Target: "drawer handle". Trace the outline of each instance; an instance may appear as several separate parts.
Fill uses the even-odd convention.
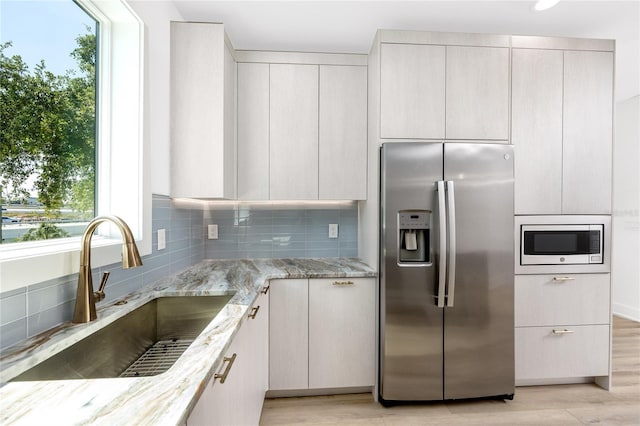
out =
[[[566,329],[560,330],[553,329],[552,332],[555,335],[561,335],[575,333],[573,332],[575,331]]]
[[[216,373],[214,375],[214,380],[216,379],[220,379],[220,383],[225,383],[225,381],[227,377],[236,358],[237,353],[235,353],[230,357],[225,357],[223,358],[223,362],[227,362],[228,363],[223,373],[222,374]]]
[[[332,284],[335,286],[343,286],[354,285],[354,282],[352,281],[334,281]]]
[[[270,288],[270,285],[266,285],[268,286],[264,286],[261,291],[262,294],[267,294]]]
[[[564,276],[566,277],[553,277],[553,281],[559,282],[572,281],[576,279],[573,277],[568,277]]]
[[[259,305],[257,306],[252,308],[249,314],[248,313],[248,318],[255,319],[260,307]]]

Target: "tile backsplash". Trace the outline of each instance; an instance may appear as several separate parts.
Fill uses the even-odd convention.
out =
[[[152,195],[152,254],[143,257],[143,267],[122,271],[120,263],[93,269],[94,286],[98,285],[102,273],[108,270],[111,274],[105,290],[106,299],[97,305],[108,304],[144,286],[197,263],[204,259],[259,258],[351,257],[357,256],[358,209],[355,202],[314,204],[234,203],[212,201],[208,203],[173,200],[166,196]],[[0,294],[0,351],[71,319],[73,313],[77,283],[77,273]],[[157,251],[157,233],[159,229],[166,229],[166,249]],[[208,224],[218,224],[218,240],[207,240],[207,228]],[[338,224],[338,238],[328,238],[328,224]]]
[[[323,257],[357,257],[358,212],[356,203],[346,203],[285,205],[269,204],[210,204],[204,212],[204,224],[218,224],[218,240],[205,239],[205,257],[214,259],[232,258],[300,258]],[[329,224],[338,224],[338,238],[328,238]]]

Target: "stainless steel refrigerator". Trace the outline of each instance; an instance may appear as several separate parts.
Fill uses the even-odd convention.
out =
[[[406,401],[427,401],[490,397],[512,399],[514,392],[514,264],[513,149],[508,144],[397,142],[383,144],[381,148],[380,275],[380,313],[379,400],[384,404]]]

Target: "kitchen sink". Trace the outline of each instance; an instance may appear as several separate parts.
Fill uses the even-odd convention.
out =
[[[161,297],[150,301],[59,353],[15,377],[11,381],[55,380],[153,376],[167,371],[227,303],[233,294],[219,296],[193,296]]]

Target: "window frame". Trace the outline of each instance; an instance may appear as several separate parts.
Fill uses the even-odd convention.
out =
[[[98,160],[96,164],[96,215],[115,214],[123,218],[130,227],[135,237],[141,255],[151,254],[151,195],[148,176],[149,148],[146,129],[148,125],[145,91],[144,23],[124,0],[75,0],[77,4],[98,22],[97,95],[96,111],[98,128],[97,139]],[[0,245],[0,293],[79,272],[80,236],[58,239]],[[121,257],[121,239],[119,231],[115,227],[104,224],[99,227],[92,241],[92,267],[99,267],[119,262]]]

